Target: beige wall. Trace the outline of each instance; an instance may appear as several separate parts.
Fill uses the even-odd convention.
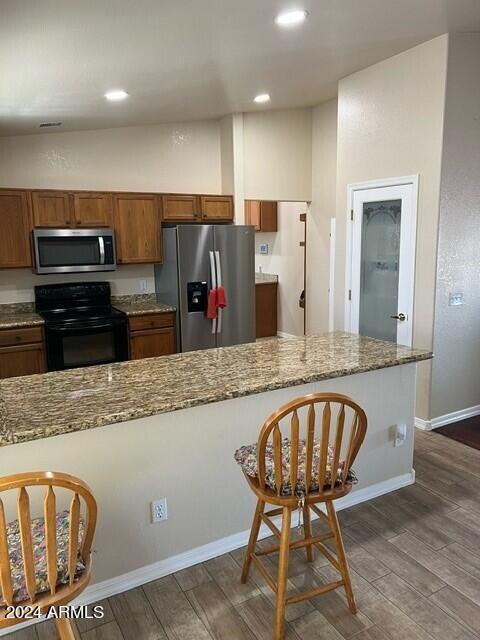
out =
[[[0,304],[34,301],[34,285],[62,282],[75,282],[105,280],[110,282],[112,295],[124,295],[138,293],[147,293],[154,292],[154,265],[125,265],[118,268],[115,272],[66,274],[59,275],[35,275],[28,269],[0,269]],[[146,290],[142,289],[140,285],[141,280],[146,282]]]
[[[480,78],[478,68],[480,57],[480,34],[452,34],[449,39],[449,48],[442,170],[434,341],[435,358],[432,364],[432,418],[480,405],[480,389],[478,368],[480,361]],[[464,302],[463,306],[449,306],[449,293],[463,292]]]
[[[312,114],[312,199],[308,216],[307,239],[307,333],[316,333],[328,331],[329,327],[329,270],[330,248],[330,219],[336,217],[336,174],[337,152],[337,99],[322,104],[314,108]]]
[[[343,79],[339,85],[337,188],[337,228],[335,290],[335,326],[343,328],[344,320],[346,222],[347,218],[347,184],[389,177],[419,174],[419,189],[414,317],[414,346],[432,348],[437,236],[442,142],[448,36],[444,35]],[[417,393],[417,417],[429,419],[430,363],[424,363],[419,369]]]
[[[311,156],[312,142],[311,109],[292,109],[288,110],[253,112],[243,114],[244,195],[245,199],[262,199],[282,201],[311,201]]]
[[[94,583],[112,578],[249,529],[255,504],[254,497],[233,458],[234,449],[257,440],[261,424],[278,406],[300,395],[317,391],[337,391],[354,397],[366,411],[369,421],[367,436],[354,467],[359,479],[355,492],[411,473],[413,445],[414,364],[400,366],[231,400],[85,431],[0,448],[0,468],[3,476],[34,469],[65,471],[83,478],[95,493],[99,507],[98,527],[94,545]],[[168,499],[168,521],[155,525],[150,523],[150,502],[164,496]],[[403,422],[409,425],[405,446],[394,448],[392,438],[392,424]],[[238,546],[245,544],[247,535],[238,537]],[[117,581],[113,581],[112,590],[123,588]],[[145,582],[145,574],[140,574],[139,583]]]
[[[0,138],[0,186],[72,189],[88,189],[134,191],[156,191],[218,193],[222,192],[220,121],[203,121],[190,123],[180,123],[89,131],[44,134]]]
[[[304,287],[304,250],[299,244],[304,238],[304,223],[299,220],[299,215],[306,212],[306,203],[284,202],[279,202],[277,215],[278,221],[278,231],[269,233],[255,233],[255,260],[256,272],[261,268],[264,273],[277,274],[279,279],[278,292],[278,332],[294,335],[304,335],[304,313],[298,303],[301,292]],[[268,255],[260,254],[260,247],[261,243],[267,243],[269,247]]]

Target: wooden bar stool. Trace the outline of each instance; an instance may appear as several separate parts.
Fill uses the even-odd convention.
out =
[[[285,606],[325,593],[343,586],[345,590],[350,612],[357,613],[344,546],[333,501],[349,493],[355,478],[351,468],[366,434],[367,418],[362,408],[346,395],[319,393],[298,398],[281,407],[267,419],[261,430],[257,444],[241,447],[235,454],[235,459],[241,466],[250,487],[258,499],[240,581],[246,582],[252,560],[276,595],[275,640],[282,640],[284,631]],[[305,548],[308,561],[312,561],[314,548],[318,549],[339,572],[339,580],[287,598],[286,592],[288,573],[289,549]],[[255,553],[257,539],[263,521],[279,539],[279,544]],[[292,511],[300,508],[303,514],[304,538],[290,542]],[[261,562],[261,556],[279,552],[278,576],[276,581]],[[329,532],[316,536],[312,535],[310,510],[328,524]],[[336,558],[323,543],[331,537],[335,540]],[[281,532],[272,521],[272,517],[282,515]],[[317,413],[321,414],[319,437],[315,438]],[[289,437],[282,437],[282,426],[280,422],[285,419]],[[318,507],[318,503],[326,503],[326,514]],[[265,512],[265,504],[276,505],[274,509]]]
[[[91,575],[91,548],[97,519],[97,505],[90,489],[83,481],[67,474],[52,472],[31,472],[0,478],[0,494],[5,500],[0,499],[0,629],[21,623],[22,619],[7,617],[9,606],[14,605],[20,609],[31,606],[44,614],[51,608],[67,604],[80,594],[89,583]],[[31,518],[30,499],[35,487],[46,487],[43,503],[43,517]],[[54,619],[61,640],[72,640],[75,636],[70,620],[64,617]],[[69,508],[57,513],[57,498],[54,488],[68,495]],[[14,497],[7,492],[17,490],[16,506],[17,518],[7,524],[6,505],[15,505]]]

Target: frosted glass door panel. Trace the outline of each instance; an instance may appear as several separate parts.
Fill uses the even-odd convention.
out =
[[[397,314],[398,305],[399,283],[400,233],[401,224],[402,199],[364,202],[362,212],[361,264],[360,285],[359,333],[366,336],[396,342],[397,338],[397,320],[390,317]]]

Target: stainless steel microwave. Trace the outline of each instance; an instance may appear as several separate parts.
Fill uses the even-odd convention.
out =
[[[35,262],[34,271],[39,274],[109,271],[116,269],[115,239],[113,230],[109,229],[35,229],[33,233],[33,245]]]

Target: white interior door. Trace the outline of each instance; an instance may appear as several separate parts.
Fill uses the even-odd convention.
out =
[[[376,338],[411,346],[413,334],[413,314],[415,257],[417,180],[412,178],[407,183],[390,184],[386,186],[351,187],[351,214],[349,239],[350,267],[347,277],[346,325],[349,331]]]

